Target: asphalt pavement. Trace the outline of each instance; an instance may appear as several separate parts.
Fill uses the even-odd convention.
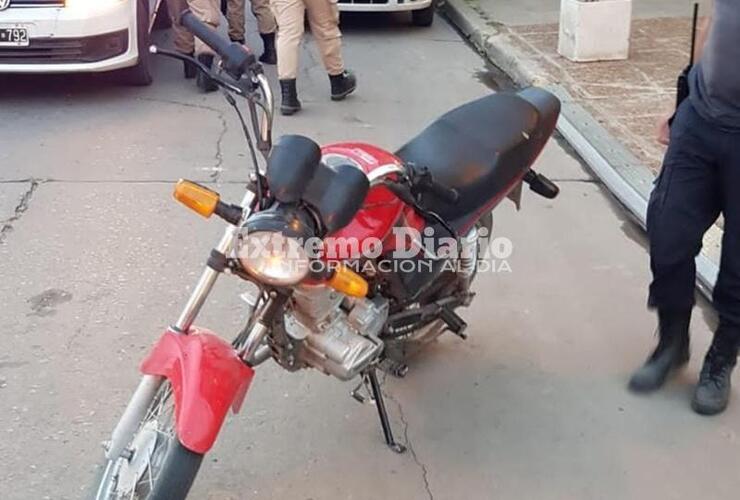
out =
[[[480,275],[474,304],[466,314],[470,338],[444,337],[413,362],[407,378],[385,380],[393,425],[410,452],[399,456],[385,448],[374,408],[349,398],[352,387],[317,373],[286,374],[271,363],[259,368],[242,414],[230,417],[216,447],[205,459],[192,499],[519,499],[736,498],[740,487],[740,399],[722,416],[706,419],[691,413],[689,399],[714,319],[704,303],[694,320],[694,357],[689,367],[662,392],[650,397],[635,397],[624,389],[629,375],[653,344],[654,319],[644,306],[649,276],[644,238],[605,191],[562,145],[552,140],[536,166],[561,184],[561,198],[551,202],[526,191],[520,213],[507,203],[494,212],[495,233],[514,242],[506,271]],[[138,379],[137,364],[163,330],[177,316],[223,226],[216,220],[202,220],[171,200],[172,184],[181,177],[207,182],[228,200],[239,200],[249,169],[238,123],[220,94],[200,95],[173,61],[157,61],[155,85],[145,89],[120,87],[107,77],[6,77],[0,78],[0,413],[0,490],[4,499],[77,499],[86,486],[106,439]],[[299,87],[305,110],[297,116],[277,119],[276,133],[303,133],[322,143],[351,139],[371,142],[394,150],[444,111],[492,91],[493,77],[482,59],[439,17],[431,29],[412,28],[403,17],[354,16],[344,25],[346,61],[359,74],[359,91],[343,103],[330,103],[327,80],[313,44],[304,49]],[[198,322],[230,338],[243,322],[238,295],[244,284],[224,278]]]

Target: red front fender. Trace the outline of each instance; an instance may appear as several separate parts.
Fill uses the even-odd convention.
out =
[[[254,374],[253,370],[238,357],[232,346],[211,332],[193,327],[188,335],[165,332],[141,365],[140,370],[145,374],[167,377],[172,385],[175,399],[176,430],[181,443],[191,451],[202,454],[210,450],[216,439],[230,406],[238,413]]]

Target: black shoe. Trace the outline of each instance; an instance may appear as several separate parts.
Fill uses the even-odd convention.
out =
[[[331,99],[335,101],[339,101],[344,99],[350,94],[355,91],[357,84],[357,80],[354,74],[349,71],[344,71],[338,75],[329,75],[331,86]]]
[[[633,392],[643,393],[656,390],[663,386],[670,373],[685,365],[688,361],[690,356],[689,347],[689,331],[691,315],[691,309],[685,311],[659,312],[659,342],[657,347],[642,367],[635,372],[629,381],[629,387]]]
[[[719,331],[706,356],[692,403],[694,411],[703,415],[715,415],[724,411],[728,406],[731,388],[731,374],[737,361],[738,350],[737,345],[727,344],[720,336]]]
[[[280,80],[282,98],[281,103],[281,114],[288,116],[288,115],[292,115],[301,110],[301,104],[297,96],[296,79],[291,79],[287,80]]]
[[[267,34],[262,34],[260,35],[263,41],[264,51],[262,55],[260,56],[259,61],[265,64],[272,65],[277,64],[277,54],[275,44],[275,33],[271,33]]]
[[[183,73],[185,79],[192,79],[197,76],[198,70],[194,63],[187,61],[183,61]],[[192,57],[195,55],[193,53],[185,54],[186,55]]]
[[[239,43],[237,44],[244,45],[245,43],[245,39],[243,38],[230,38],[230,41],[234,43]]]
[[[208,93],[218,90],[218,86],[216,82],[201,71],[198,71],[196,82],[197,86],[204,92]],[[214,56],[211,54],[201,54],[197,56],[197,60],[209,69],[213,67]]]

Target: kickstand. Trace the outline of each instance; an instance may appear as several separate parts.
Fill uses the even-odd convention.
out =
[[[369,382],[373,398],[375,401],[386,443],[392,451],[400,454],[406,452],[406,447],[396,442],[394,438],[380,386],[377,377],[375,368],[370,368],[365,374]]]

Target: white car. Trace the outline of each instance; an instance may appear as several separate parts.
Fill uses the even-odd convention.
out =
[[[149,36],[155,24],[168,25],[169,19],[163,0],[0,0],[0,73],[59,73],[119,71],[125,82],[134,85],[149,85],[152,80],[150,69]]]
[[[338,5],[340,12],[396,12],[411,11],[413,24],[417,26],[431,26],[433,22],[435,10],[435,0],[338,0]]]

